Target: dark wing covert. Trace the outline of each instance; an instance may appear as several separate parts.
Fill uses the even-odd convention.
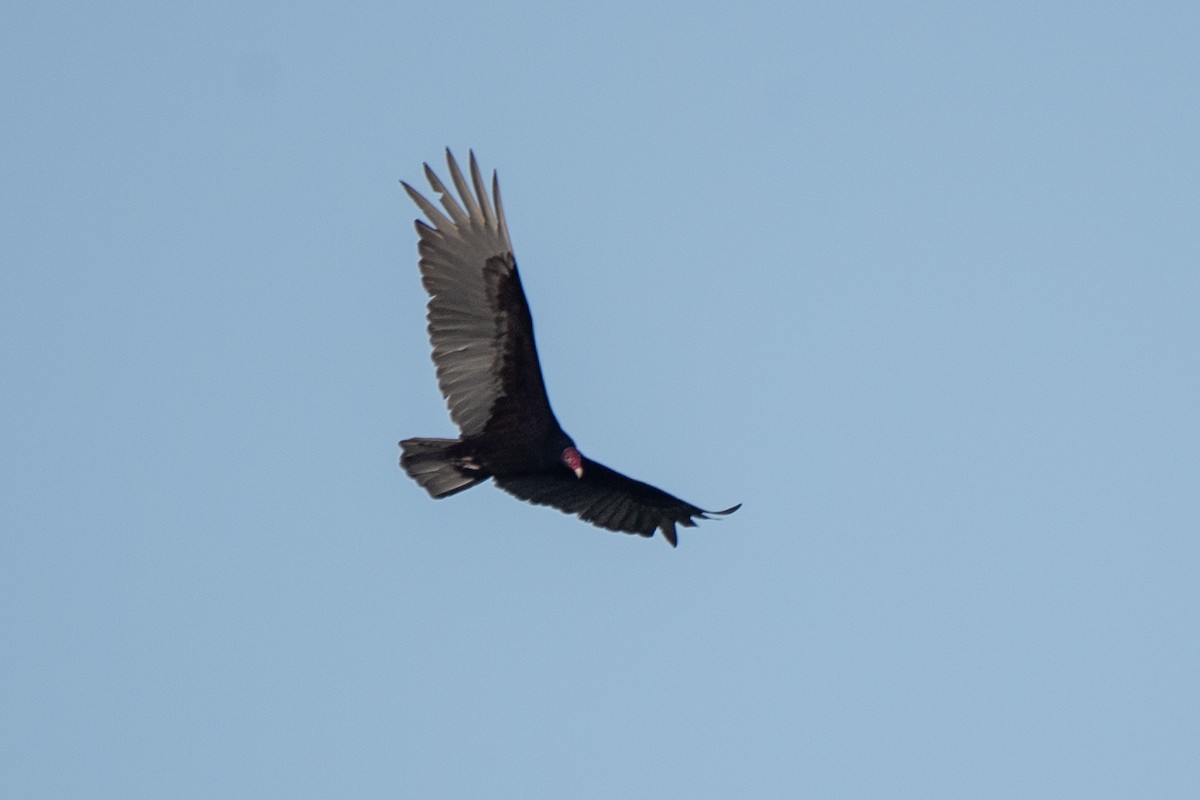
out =
[[[495,483],[506,492],[534,504],[552,506],[602,528],[649,537],[658,529],[673,547],[677,544],[676,523],[685,527],[696,527],[695,519],[710,519],[709,514],[726,515],[738,510],[740,504],[721,511],[706,511],[650,485],[626,476],[585,457],[583,461],[583,478],[576,478],[572,473],[526,475],[495,477]]]

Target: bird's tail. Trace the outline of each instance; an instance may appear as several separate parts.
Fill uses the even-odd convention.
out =
[[[488,473],[455,453],[453,449],[460,440],[425,438],[413,438],[400,441],[402,452],[400,464],[407,474],[421,485],[433,498],[443,498],[464,490],[491,477]]]

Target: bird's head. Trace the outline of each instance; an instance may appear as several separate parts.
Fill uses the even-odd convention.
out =
[[[568,446],[562,452],[560,458],[563,464],[575,474],[577,478],[581,479],[583,475],[582,457],[578,450],[573,446]]]

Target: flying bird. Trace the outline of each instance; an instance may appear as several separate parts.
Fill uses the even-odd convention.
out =
[[[517,270],[495,172],[490,199],[473,152],[469,158],[470,185],[447,148],[447,163],[457,199],[426,163],[424,173],[441,203],[441,209],[405,182],[401,184],[429,221],[417,220],[421,277],[428,295],[428,329],[439,386],[461,435],[458,439],[414,438],[402,440],[400,466],[434,498],[448,497],[491,478],[500,489],[533,504],[551,506],[605,529],[651,537],[657,529],[673,547],[677,544],[676,524],[694,528],[696,520],[734,513],[740,505],[711,513],[585,457],[560,426],[551,408],[537,356],[531,316]]]

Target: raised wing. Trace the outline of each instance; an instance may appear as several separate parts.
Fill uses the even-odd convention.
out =
[[[709,512],[692,505],[657,488],[628,477],[592,460],[583,458],[583,478],[577,478],[572,472],[496,477],[494,482],[502,489],[519,498],[538,505],[552,506],[605,529],[651,537],[657,528],[673,547],[677,544],[676,523],[685,527],[696,527],[695,519],[711,519],[710,514],[725,515],[740,509],[740,504],[721,511]]]
[[[556,424],[547,399],[534,342],[531,317],[517,271],[495,174],[493,174],[491,201],[472,151],[469,161],[471,182],[469,186],[452,154],[447,149],[447,163],[458,197],[451,193],[426,163],[424,172],[432,188],[439,196],[444,212],[406,183],[402,185],[430,222],[417,220],[422,281],[431,298],[428,304],[428,328],[439,385],[447,401],[451,417],[466,437],[481,434],[487,428],[516,428],[527,432]]]

